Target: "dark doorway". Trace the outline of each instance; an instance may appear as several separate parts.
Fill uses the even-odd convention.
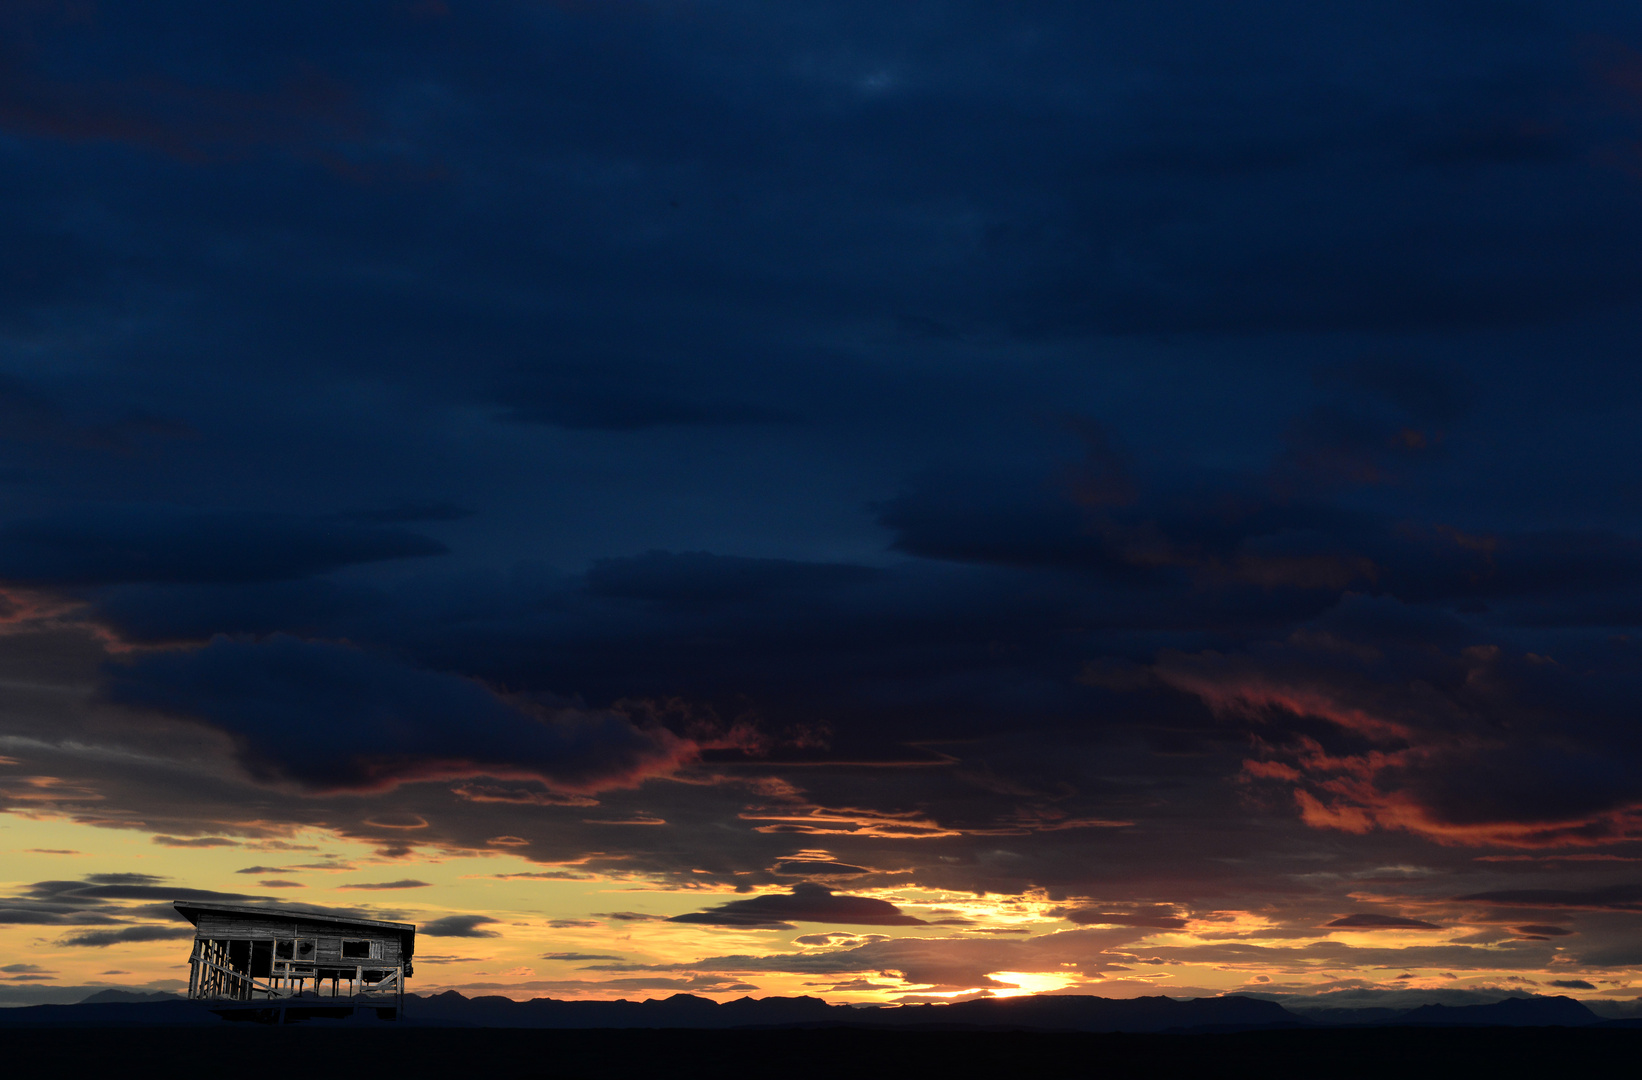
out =
[[[270,940],[259,940],[251,943],[250,975],[254,978],[268,979],[272,974],[273,946],[274,942]]]

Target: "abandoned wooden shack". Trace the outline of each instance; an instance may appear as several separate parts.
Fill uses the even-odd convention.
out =
[[[282,1019],[288,1009],[339,1015],[360,1008],[374,1008],[383,1019],[396,1018],[402,1012],[405,980],[412,975],[415,925],[277,908],[178,901],[173,907],[197,927],[191,955],[188,997],[229,1009],[278,1008]]]

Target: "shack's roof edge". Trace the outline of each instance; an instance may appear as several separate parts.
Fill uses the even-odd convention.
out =
[[[291,908],[176,901],[173,907],[197,927],[201,913],[217,913],[252,916],[283,921],[289,920],[334,925],[340,928],[352,927],[391,930],[401,935],[407,954],[412,950],[416,929],[416,925],[346,916]]]

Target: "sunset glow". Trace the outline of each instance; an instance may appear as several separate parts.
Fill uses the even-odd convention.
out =
[[[1642,1021],[1642,107],[1642,6],[1587,3],[977,3],[972,0],[404,0],[266,5],[42,0],[0,5],[0,1005],[77,1004],[103,987],[166,993],[184,987],[194,927],[173,902],[249,906],[258,937],[200,936],[217,957],[276,970],[272,909],[415,924],[413,975],[371,943],[312,931],[309,959],[364,985],[522,999],[797,998],[871,1007],[1049,995],[1050,1001],[836,1015],[906,1016],[1074,1007],[1063,996],[1219,998],[1202,1009],[1420,1009],[1563,996]]]

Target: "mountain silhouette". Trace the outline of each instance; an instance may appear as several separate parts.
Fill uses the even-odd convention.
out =
[[[1583,1004],[1569,997],[1518,997],[1485,1004],[1451,1005],[1430,1004],[1411,1008],[1335,1008],[1301,1016],[1272,1001],[1238,995],[1180,1000],[1161,996],[1123,999],[1062,995],[978,999],[959,1003],[876,1007],[835,1006],[815,997],[743,998],[723,1003],[688,994],[641,1001],[569,1001],[546,998],[518,1001],[498,996],[472,997],[450,991],[426,996],[406,994],[403,1027],[574,1030],[758,1030],[840,1028],[915,1031],[1073,1032],[1134,1034],[1248,1032],[1351,1027],[1551,1027],[1632,1026],[1630,1021],[1603,1021]],[[43,1005],[0,1010],[0,1027],[78,1027],[201,1026],[225,1022],[209,1006],[167,995],[104,989],[76,1005]],[[347,1022],[374,1025],[380,1022],[367,1011]],[[332,1026],[337,1020],[309,1020]]]
[[[1435,1004],[1423,1006],[1404,1012],[1401,1016],[1380,1022],[1399,1025],[1484,1026],[1509,1026],[1532,1027],[1560,1026],[1573,1027],[1600,1023],[1601,1019],[1582,1003],[1566,996],[1511,998],[1492,1003],[1458,1006]]]
[[[83,1005],[110,1004],[127,1004],[157,1002],[169,1002],[182,1000],[177,994],[165,992],[153,992],[133,991],[115,988],[110,988],[92,994],[82,999],[78,1004]]]

